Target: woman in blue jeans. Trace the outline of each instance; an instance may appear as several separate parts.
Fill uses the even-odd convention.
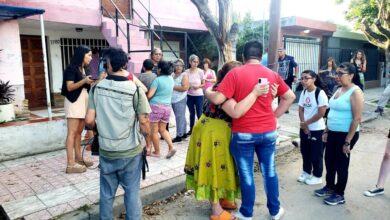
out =
[[[199,58],[197,55],[193,54],[189,57],[190,68],[186,70],[189,80],[189,88],[187,98],[187,105],[189,109],[190,115],[190,130],[187,134],[187,135],[191,135],[193,126],[194,126],[195,122],[195,112],[198,119],[201,117],[202,113],[202,107],[204,94],[203,91],[203,87],[205,82],[204,77],[204,73],[202,69],[198,68],[199,62]]]

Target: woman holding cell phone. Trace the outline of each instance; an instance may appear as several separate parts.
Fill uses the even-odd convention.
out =
[[[81,135],[84,128],[84,121],[87,109],[88,101],[88,90],[93,82],[89,73],[88,66],[92,59],[92,54],[91,49],[85,46],[80,46],[75,49],[74,57],[72,57],[71,62],[64,72],[63,75],[62,94],[65,98],[64,102],[65,116],[67,120],[67,131],[66,144],[67,162],[66,173],[81,173],[86,171],[86,167],[93,166],[93,160],[86,158],[82,159],[81,148]]]

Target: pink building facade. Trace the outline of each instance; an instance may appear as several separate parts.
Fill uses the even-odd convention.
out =
[[[147,2],[136,0],[69,0],[65,1],[59,0],[26,0],[22,1],[16,0],[0,0],[1,4],[45,9],[44,17],[49,78],[50,91],[52,95],[52,105],[61,106],[63,100],[60,94],[63,70],[68,64],[73,53],[74,48],[82,44],[98,49],[110,46],[121,47],[127,52],[127,38],[121,32],[116,36],[116,24],[107,14],[102,12],[102,5],[106,7],[113,13],[112,1],[116,3],[117,7],[126,14],[127,20],[130,24],[130,50],[141,50],[145,52],[130,52],[132,71],[136,73],[140,71],[142,61],[150,56],[151,39],[156,47],[160,47],[160,41],[155,38],[150,39],[150,34],[143,28],[147,25],[144,21],[148,20],[148,11],[154,18],[151,23],[151,28],[156,29],[160,27],[167,30],[188,33],[203,31],[208,31],[200,18],[197,10],[190,0],[178,0],[173,2],[168,0],[151,0]],[[17,105],[21,100],[28,99],[30,108],[37,108],[44,107],[46,102],[42,50],[40,43],[40,32],[39,19],[36,15],[30,18],[0,22],[0,79],[11,82],[17,90]],[[183,50],[184,40],[182,36],[171,32],[165,36],[172,49],[177,51],[180,56],[184,55]],[[174,59],[173,53],[166,51],[167,47],[164,43],[164,59]],[[125,19],[119,19],[119,23],[122,30],[126,30]]]

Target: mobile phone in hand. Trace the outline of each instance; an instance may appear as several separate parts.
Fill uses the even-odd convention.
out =
[[[267,84],[268,82],[268,78],[259,78],[258,81],[258,83],[262,85],[263,84]]]

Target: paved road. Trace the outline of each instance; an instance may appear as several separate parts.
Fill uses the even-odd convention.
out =
[[[363,191],[375,185],[386,141],[385,135],[388,131],[390,122],[388,118],[381,118],[364,124],[359,141],[352,153],[349,179],[345,195],[346,199],[346,204],[334,207],[325,205],[321,199],[313,195],[313,191],[321,186],[308,186],[297,182],[296,179],[301,171],[301,157],[297,150],[278,158],[278,171],[280,182],[280,193],[282,206],[287,210],[284,219],[293,220],[297,219],[301,220],[312,219],[320,220],[337,219],[354,219],[376,219],[381,220],[390,219],[390,190],[385,195],[374,198],[368,198],[362,195]],[[154,205],[152,208],[160,211],[160,214],[154,217],[145,215],[144,219],[150,220],[154,219],[169,220],[177,219],[181,220],[188,219],[204,220],[209,219],[210,210],[207,202],[199,202],[194,200],[192,195],[183,195],[174,201],[161,205]],[[265,198],[262,181],[259,172],[256,176],[257,187],[256,194],[255,219],[268,219],[268,211],[265,205]],[[292,124],[293,118],[297,115],[289,115],[282,119],[282,127],[284,122]],[[388,178],[385,188],[390,189],[390,180]]]

